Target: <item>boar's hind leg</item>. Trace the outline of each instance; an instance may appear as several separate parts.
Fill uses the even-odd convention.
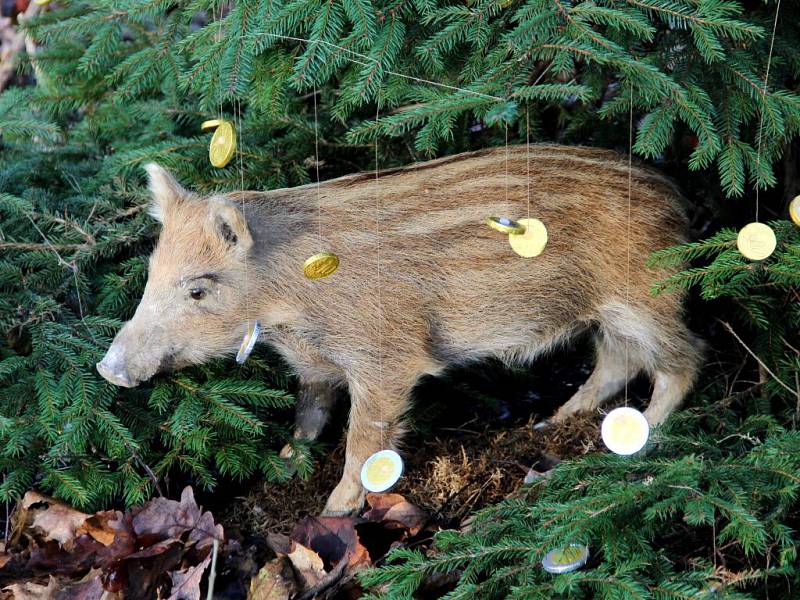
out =
[[[596,366],[588,379],[570,399],[558,411],[555,416],[556,421],[562,420],[575,413],[583,411],[593,411],[622,390],[627,382],[631,381],[643,367],[642,363],[629,351],[626,356],[624,343],[599,333],[596,337]]]
[[[327,501],[323,514],[329,516],[351,515],[357,513],[363,505],[365,493],[360,480],[360,472],[363,464],[370,455],[382,449],[394,449],[402,430],[401,418],[407,409],[408,398],[413,387],[422,373],[401,369],[391,372],[384,370],[382,385],[375,377],[375,372],[371,372],[369,380],[354,378],[350,380],[351,409],[346,444],[346,457],[342,478]]]
[[[652,370],[654,387],[650,403],[644,414],[651,425],[657,425],[663,422],[671,412],[678,408],[695,381],[704,353],[704,343],[687,329],[682,322],[678,321],[668,334],[663,337],[662,351],[656,358],[655,365]]]

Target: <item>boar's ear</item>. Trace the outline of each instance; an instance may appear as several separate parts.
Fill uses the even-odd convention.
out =
[[[253,241],[246,221],[239,207],[229,200],[218,197],[213,197],[208,200],[209,210],[209,223],[213,232],[217,236],[225,243],[239,252],[245,253],[251,248]]]
[[[187,191],[183,188],[166,169],[154,163],[149,163],[144,167],[148,174],[149,178],[149,185],[152,195],[152,202],[148,212],[152,216],[163,224],[170,207],[189,195]]]

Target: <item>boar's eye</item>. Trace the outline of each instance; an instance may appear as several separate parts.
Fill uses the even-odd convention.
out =
[[[202,288],[191,288],[190,293],[192,299],[197,300],[201,300],[206,297],[206,291]]]

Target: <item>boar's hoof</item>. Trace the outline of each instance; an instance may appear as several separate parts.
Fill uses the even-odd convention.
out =
[[[291,445],[287,443],[282,449],[279,454],[280,457],[286,469],[286,473],[290,476],[294,476],[297,474],[297,470],[294,459],[293,461],[294,450]]]
[[[355,515],[362,509],[365,498],[365,493],[363,489],[360,485],[342,481],[336,487],[329,498],[323,511],[321,516],[351,516]]]

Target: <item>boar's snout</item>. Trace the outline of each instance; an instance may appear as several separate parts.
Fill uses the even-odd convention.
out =
[[[133,381],[126,371],[121,349],[113,343],[100,363],[96,363],[96,367],[100,375],[109,382],[117,386],[130,388],[136,386],[137,382]]]

